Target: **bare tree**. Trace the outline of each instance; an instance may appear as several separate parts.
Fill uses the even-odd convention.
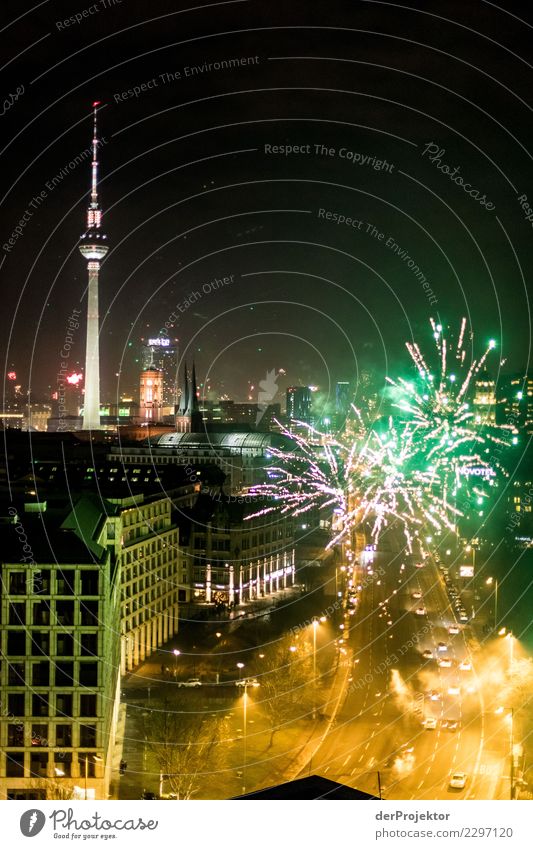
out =
[[[300,636],[285,635],[272,647],[263,661],[261,679],[261,707],[270,720],[271,733],[268,749],[272,747],[275,735],[289,721],[305,714],[313,699],[312,662],[312,649],[310,643]]]
[[[183,709],[186,705],[182,702],[173,702],[172,709],[166,702],[151,712],[147,745],[154,756],[160,771],[166,778],[171,791],[178,799],[185,800],[192,798],[201,788],[202,779],[222,768],[226,758],[227,721],[223,715],[188,712]]]

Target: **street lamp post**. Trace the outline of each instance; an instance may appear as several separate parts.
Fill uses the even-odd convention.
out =
[[[175,660],[174,676],[175,680],[177,680],[178,660],[179,655],[180,657],[180,651],[177,649],[173,649],[173,653]]]
[[[498,579],[496,578],[488,577],[486,580],[486,585],[490,586],[494,585],[494,591],[493,589],[494,597],[494,628],[496,631],[497,625],[497,621],[498,599]]]
[[[313,631],[313,710],[312,717],[314,721],[316,718],[316,688],[317,684],[316,679],[316,660],[317,638],[318,620],[315,618],[312,623]]]
[[[507,709],[510,720],[510,732],[509,736],[510,758],[510,800],[515,800],[514,771],[514,707],[506,708],[502,706],[495,710],[496,714],[502,714]]]

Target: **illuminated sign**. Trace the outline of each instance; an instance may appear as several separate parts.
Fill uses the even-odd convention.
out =
[[[461,565],[459,568],[459,573],[460,577],[465,578],[470,578],[474,577],[474,567],[471,565]]]
[[[496,477],[496,473],[492,468],[481,466],[475,467],[461,466],[458,470],[460,474],[467,476],[484,477]]]
[[[170,339],[163,337],[159,337],[155,338],[148,338],[148,346],[170,347]]]

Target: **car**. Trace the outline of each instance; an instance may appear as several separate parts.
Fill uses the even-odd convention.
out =
[[[453,773],[450,779],[449,784],[449,789],[456,789],[460,790],[465,788],[467,780],[467,774],[463,772],[456,772],[458,773]]]
[[[466,612],[460,612],[459,618],[461,623],[462,622],[464,623],[468,622],[468,614],[467,616]]]
[[[458,722],[455,720],[449,720],[447,724],[447,730],[451,732],[455,732],[456,731],[458,726]]]
[[[440,692],[436,690],[429,690],[427,694],[428,698],[432,701],[439,701],[442,697]]]
[[[471,671],[472,667],[472,665],[470,661],[464,660],[459,664],[458,669],[462,671]]]
[[[422,656],[426,659],[432,659],[433,657],[433,652],[429,649],[427,649],[423,651]]]
[[[456,625],[450,625],[448,629],[448,633],[452,635],[455,634],[459,634],[460,632],[460,628]]]
[[[447,651],[448,650],[448,646],[444,642],[440,641],[442,642],[438,642],[437,647],[439,652]]]
[[[426,717],[423,722],[423,727],[427,730],[432,730],[436,729],[437,725],[437,721],[435,717]]]
[[[159,796],[155,793],[150,791],[143,790],[143,791],[141,795],[141,799],[146,800],[158,800]]]
[[[242,687],[248,686],[253,687],[260,687],[259,681],[255,678],[246,678],[235,681],[235,686]]]
[[[438,666],[444,668],[449,668],[452,666],[452,662],[450,658],[448,657],[441,657],[438,661]]]
[[[420,591],[414,591],[411,595],[413,599],[417,600],[422,598],[422,592]]]
[[[424,562],[418,562],[415,564],[416,568],[421,568],[425,565]]]
[[[416,615],[422,616],[426,615],[426,611],[425,607],[417,607],[415,611]]]
[[[196,678],[191,678],[185,681],[181,681],[177,682],[177,687],[197,688],[202,686],[200,679]]]
[[[457,685],[453,685],[448,688],[448,695],[453,696],[461,695],[460,694],[460,689]]]

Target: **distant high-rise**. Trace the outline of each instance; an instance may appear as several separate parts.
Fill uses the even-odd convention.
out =
[[[97,109],[100,103],[94,101],[93,107],[92,173],[90,201],[87,211],[87,229],[80,239],[79,250],[87,262],[88,273],[86,350],[85,371],[85,389],[83,419],[83,429],[100,429],[100,383],[99,360],[99,294],[98,290],[100,263],[108,252],[107,237],[101,229],[102,212],[98,200],[98,162]]]
[[[289,387],[286,392],[286,415],[289,420],[295,420],[307,423],[311,423],[311,391],[309,387],[305,386],[297,386],[295,387]]]
[[[346,381],[338,381],[336,384],[336,397],[335,402],[336,422],[338,428],[344,424],[350,407],[351,397],[350,383]]]
[[[163,406],[172,408],[173,413],[177,404],[178,364],[178,340],[163,336],[145,339],[141,351],[141,362],[143,370],[155,368],[163,373]]]
[[[140,399],[139,403],[140,411],[140,416],[145,419],[157,422],[161,417],[161,412],[163,405],[163,371],[154,368],[150,368],[141,372],[140,381]]]

